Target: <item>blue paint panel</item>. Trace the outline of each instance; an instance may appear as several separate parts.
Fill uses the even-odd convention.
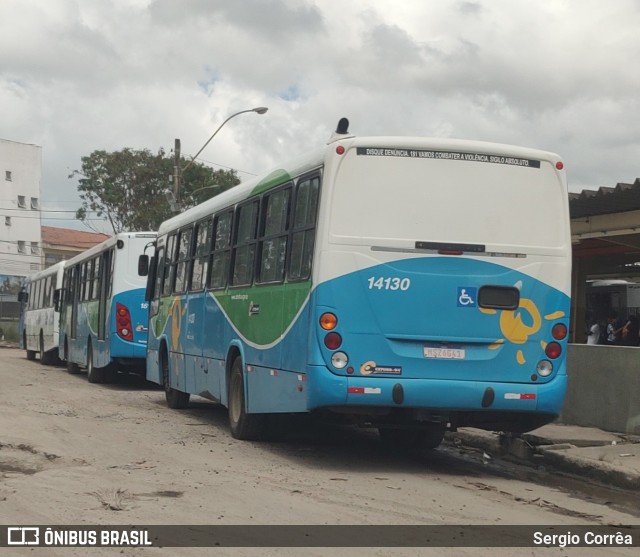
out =
[[[249,412],[264,413],[307,412],[306,375],[267,368],[252,366],[252,370],[246,374],[247,382],[247,406]],[[275,397],[274,393],[279,393]]]
[[[340,277],[328,285],[322,284],[317,289],[316,319],[330,307],[338,317],[337,331],[343,338],[341,349],[348,354],[351,365],[359,375],[362,367],[374,361],[377,365],[402,367],[402,378],[474,380],[509,382],[529,382],[538,362],[545,357],[543,345],[552,341],[551,329],[558,321],[568,325],[570,300],[568,296],[522,273],[490,263],[470,259],[433,257],[400,261],[367,269]],[[523,307],[504,316],[501,311],[483,312],[480,308],[458,307],[458,289],[460,284],[478,289],[485,284],[512,286],[520,283],[522,300],[531,300],[531,308]],[[410,279],[410,285],[405,291],[370,288],[370,277],[387,275]],[[426,358],[424,350],[428,346],[464,350],[464,359]],[[316,326],[318,343],[322,348],[324,364],[331,368],[331,351],[323,347],[324,330]],[[549,378],[538,378],[538,382],[549,382],[559,371],[566,354],[566,339],[560,343],[564,348],[563,356],[556,362],[558,371]],[[560,311],[565,315],[561,318],[545,319],[548,315]],[[347,370],[332,370],[338,374],[347,375]],[[518,337],[518,329],[527,334]]]
[[[115,294],[112,299],[107,327],[110,355],[111,359],[118,358],[145,359],[148,336],[148,306],[144,298],[145,294],[145,289],[135,289]],[[116,325],[117,321],[116,310],[118,302],[129,310],[132,324],[133,341],[124,340],[117,333]]]

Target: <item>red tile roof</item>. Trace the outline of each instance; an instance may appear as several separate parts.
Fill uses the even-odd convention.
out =
[[[99,233],[88,232],[71,229],[46,226],[42,226],[42,241],[44,245],[62,247],[70,247],[74,248],[87,249],[104,241],[110,237],[110,235]]]

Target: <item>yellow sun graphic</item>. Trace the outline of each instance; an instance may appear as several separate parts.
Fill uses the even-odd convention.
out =
[[[520,306],[515,310],[501,310],[499,319],[501,331],[505,338],[497,340],[489,346],[489,349],[495,350],[504,344],[505,340],[513,343],[519,345],[525,344],[530,336],[541,330],[542,320],[555,320],[564,317],[564,312],[559,311],[546,315],[542,317],[535,303],[529,299],[524,298],[520,300]],[[527,362],[523,350],[518,350],[516,356],[517,361],[521,366]],[[480,308],[481,312],[487,314],[496,314],[498,310]],[[546,346],[544,340],[541,344],[543,350]]]

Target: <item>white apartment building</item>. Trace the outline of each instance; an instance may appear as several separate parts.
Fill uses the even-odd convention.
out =
[[[41,266],[41,195],[42,147],[35,145],[0,139],[0,293],[7,294],[21,278],[39,270]]]

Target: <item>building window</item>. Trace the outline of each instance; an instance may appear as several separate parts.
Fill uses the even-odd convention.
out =
[[[12,181],[12,172],[10,171],[5,171],[5,180],[8,181]]]
[[[25,196],[18,196],[18,207],[21,208],[26,208],[26,200]]]
[[[24,241],[18,241],[17,244],[18,248],[18,253],[26,253],[26,242]]]
[[[11,226],[11,217],[9,216],[5,216],[5,226]]]
[[[31,209],[32,209],[36,210],[39,209],[39,199],[35,197],[31,197]]]
[[[40,251],[38,242],[31,242],[31,254],[35,255],[39,255]]]

